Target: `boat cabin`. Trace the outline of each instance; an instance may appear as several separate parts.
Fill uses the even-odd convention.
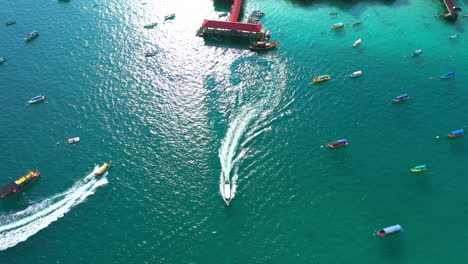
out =
[[[450,138],[451,137],[456,137],[463,136],[464,134],[464,130],[462,129],[457,130],[453,131],[448,134]]]
[[[398,102],[406,100],[410,98],[409,95],[405,94],[398,96],[393,99],[394,102]]]
[[[382,229],[377,232],[377,235],[384,237],[385,236],[394,234],[399,233],[403,231],[403,228],[399,225],[396,225],[388,227]]]

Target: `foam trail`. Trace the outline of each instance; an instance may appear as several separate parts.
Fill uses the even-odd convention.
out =
[[[75,185],[65,192],[58,194],[39,203],[30,206],[24,210],[16,213],[4,216],[0,216],[0,223],[4,223],[0,227],[0,251],[4,250],[26,240],[30,237],[46,227],[50,224],[66,214],[70,209],[84,201],[86,197],[93,194],[96,188],[109,182],[106,177],[108,172],[98,181],[94,180],[94,174],[99,167],[97,165],[91,174],[87,175],[84,179],[78,181]]]

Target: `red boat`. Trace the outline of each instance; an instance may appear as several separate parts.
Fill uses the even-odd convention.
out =
[[[348,145],[348,141],[345,139],[340,139],[342,140],[335,141],[328,144],[327,146],[332,148]]]
[[[155,56],[155,53],[153,52],[148,52],[150,53],[145,53],[145,57]]]
[[[274,48],[278,46],[280,44],[277,42],[272,42],[258,41],[248,47],[252,50],[266,50]]]

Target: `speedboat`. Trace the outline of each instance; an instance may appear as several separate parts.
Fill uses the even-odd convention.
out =
[[[77,142],[78,142],[80,141],[80,137],[76,137],[68,139],[68,143],[71,144]]]
[[[144,28],[153,28],[159,23],[151,23],[146,25],[145,24]]]
[[[331,77],[330,75],[322,75],[320,76],[319,76],[313,79],[314,82],[321,82],[326,81],[332,78]]]
[[[0,190],[0,198],[4,198],[21,191],[27,187],[30,184],[37,178],[40,176],[40,172],[37,170],[33,170],[26,175],[22,177],[15,181],[13,181],[8,184]]]
[[[337,23],[331,26],[333,27],[330,28],[334,29],[336,29],[343,28],[345,26],[342,22],[338,22],[340,23]]]
[[[451,38],[451,39],[459,37],[458,33],[457,35],[454,35],[448,37]]]
[[[153,52],[147,52],[149,53],[145,53],[145,57],[148,57],[155,56],[155,53]]]
[[[342,139],[340,140],[334,141],[329,143],[327,146],[333,148],[347,145],[349,144],[347,140],[346,139]]]
[[[412,55],[413,56],[418,56],[423,53],[423,50],[421,49],[417,49],[419,50],[414,51]]]
[[[30,40],[40,35],[39,34],[37,31],[34,31],[32,32],[27,35],[26,35],[24,39],[26,40]]]
[[[448,134],[449,137],[456,137],[463,136],[464,134],[464,130],[462,129],[457,130],[453,131]]]
[[[0,63],[4,62],[5,60],[6,62],[6,58],[2,57],[0,57]]]
[[[357,71],[355,72],[354,72],[351,74],[346,77],[348,77],[352,78],[362,76],[363,72],[361,71]]]
[[[453,72],[449,72],[441,76],[442,79],[447,79],[452,77],[456,74]]]
[[[175,13],[173,13],[171,14],[167,15],[163,18],[166,20],[175,18]]]
[[[405,94],[398,96],[393,99],[394,102],[400,102],[405,100],[410,99],[409,95]]]
[[[112,161],[111,161],[104,163],[97,171],[95,174],[95,178],[97,178],[97,179],[101,178],[104,173],[108,170],[111,165]]]
[[[389,235],[390,235],[402,232],[403,230],[403,228],[399,225],[396,225],[392,226],[384,228],[383,229],[378,231],[377,234],[378,235],[382,237]]]
[[[353,44],[354,47],[359,46],[362,42],[364,40],[361,39],[357,39],[359,40],[356,40]]]
[[[231,196],[231,187],[229,179],[226,179],[224,183],[224,190],[223,194],[224,200],[227,206],[229,206],[232,197]]]
[[[40,96],[42,95],[31,98],[28,102],[29,103],[34,103],[39,102],[46,99],[46,96]]]
[[[416,166],[412,168],[411,169],[412,172],[418,172],[427,170],[429,168],[425,165],[418,165],[420,166]]]
[[[261,41],[257,41],[248,47],[252,50],[266,50],[274,48],[278,46],[280,44],[277,42],[269,42]]]
[[[354,23],[353,26],[356,26],[364,24],[361,22],[356,22],[358,23]]]
[[[16,23],[16,20],[11,21],[7,22],[6,21],[6,26],[12,25]]]

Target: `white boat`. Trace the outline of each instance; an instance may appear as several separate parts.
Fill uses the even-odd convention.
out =
[[[39,102],[46,99],[46,96],[39,95],[40,96],[33,97],[30,101],[29,99],[28,103],[34,103]]]
[[[68,139],[68,143],[71,144],[77,142],[78,142],[80,141],[80,137],[76,137]]]
[[[362,42],[364,40],[361,39],[359,39],[355,41],[353,45],[354,47],[359,46]]]
[[[352,78],[360,76],[362,76],[363,72],[361,71],[356,71],[351,74],[347,76],[351,78]]]
[[[229,179],[226,179],[224,185],[224,190],[223,194],[224,198],[225,201],[227,206],[229,206],[231,199],[231,187]]]

